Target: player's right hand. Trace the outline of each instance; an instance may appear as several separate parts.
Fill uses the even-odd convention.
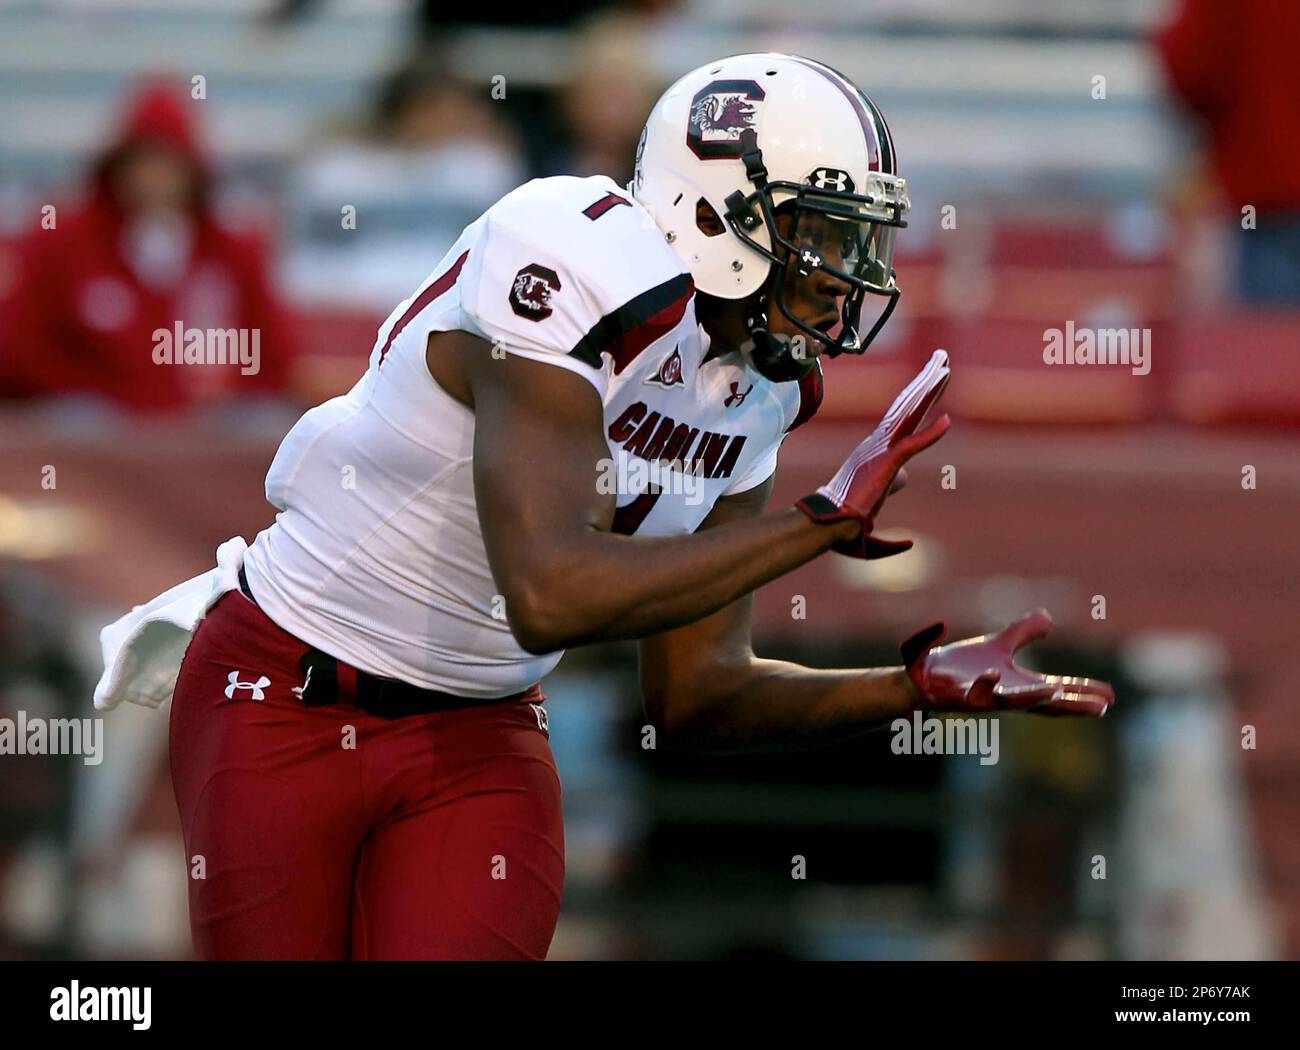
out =
[[[1114,689],[1105,681],[1080,677],[1042,674],[1014,663],[1016,650],[1047,635],[1052,619],[1046,610],[1040,608],[1019,618],[998,633],[942,645],[947,627],[941,622],[929,626],[902,643],[901,651],[907,674],[917,692],[916,708],[920,711],[986,713],[1007,710],[1025,710],[1034,714],[1103,717],[1114,702]]]
[[[917,430],[932,405],[940,398],[949,378],[948,357],[944,350],[936,350],[926,365],[895,400],[877,427],[852,453],[829,483],[797,502],[797,506],[815,522],[825,524],[852,519],[862,523],[859,536],[837,544],[831,549],[849,556],[868,559],[887,557],[911,549],[912,540],[889,541],[870,536],[874,518],[888,494],[896,488],[895,479],[906,461],[941,438],[951,423],[946,413],[921,430]]]

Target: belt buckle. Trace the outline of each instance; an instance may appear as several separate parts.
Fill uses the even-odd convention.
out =
[[[403,717],[410,712],[401,710],[401,705],[397,702],[397,690],[403,683],[397,680],[368,674],[363,677],[358,674],[357,693],[358,705],[371,714],[387,720]]]
[[[338,702],[337,662],[331,656],[315,649],[310,649],[300,658],[299,667],[305,676],[302,686],[293,688],[293,692],[304,705],[312,707],[328,706]]]

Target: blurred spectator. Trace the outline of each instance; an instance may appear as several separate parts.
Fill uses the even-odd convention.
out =
[[[569,23],[591,11],[608,5],[611,0],[561,0],[541,5],[489,5],[451,8],[442,0],[418,0],[413,6],[417,30],[428,40],[438,39],[449,24],[470,25],[543,26],[557,26]],[[275,24],[286,24],[302,18],[320,6],[319,0],[277,0],[267,13],[268,20]],[[647,8],[662,6],[665,0],[637,0],[636,6]]]
[[[1254,0],[1227,5],[1215,0],[1182,0],[1179,11],[1158,37],[1158,47],[1174,91],[1206,125],[1210,159],[1227,203],[1234,209],[1239,251],[1238,289],[1242,299],[1257,303],[1300,302],[1300,103],[1300,67],[1295,58],[1296,43],[1300,40],[1300,5]],[[1256,228],[1241,228],[1241,210],[1248,205],[1256,209]]]
[[[381,88],[370,126],[353,140],[329,145],[302,163],[292,177],[288,198],[295,240],[288,264],[288,281],[296,296],[315,302],[373,307],[385,313],[416,288],[468,224],[527,177],[517,136],[499,111],[506,103],[493,100],[491,82],[469,83],[456,79],[438,53],[422,54],[395,72]]]
[[[607,175],[622,186],[632,178],[637,143],[646,119],[663,85],[658,84],[644,58],[652,24],[649,18],[618,14],[596,17],[577,38],[568,67],[574,72],[564,89],[561,103],[571,145],[548,159],[548,174]]]
[[[150,80],[127,102],[117,135],[92,168],[87,197],[82,206],[61,205],[42,218],[16,249],[16,272],[0,302],[0,395],[23,398],[88,394],[134,410],[177,409],[230,396],[282,391],[292,356],[291,330],[270,285],[262,240],[254,234],[230,231],[217,222],[212,205],[212,176],[187,96],[170,83]],[[174,333],[178,322],[186,329],[241,329],[259,333],[257,372],[245,375],[238,364],[171,365],[155,363],[156,330]]]

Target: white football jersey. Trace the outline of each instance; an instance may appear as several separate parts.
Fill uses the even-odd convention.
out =
[[[822,394],[820,364],[801,383],[769,383],[734,351],[702,365],[709,341],[696,319],[692,280],[647,213],[615,182],[601,177],[533,180],[505,197],[466,230],[423,285],[382,324],[365,374],[350,392],[308,411],[285,437],[266,478],[266,497],[280,512],[248,550],[245,564],[252,592],[271,619],[303,641],[371,673],[468,697],[499,697],[525,689],[555,667],[562,654],[530,655],[513,639],[488,563],[477,515],[471,467],[476,417],[437,386],[424,363],[429,333],[459,329],[481,336],[501,352],[568,369],[589,381],[602,400],[609,461],[593,465],[598,483],[617,493],[614,532],[661,536],[693,532],[720,496],[749,490],[772,475],[783,435],[814,412]]]

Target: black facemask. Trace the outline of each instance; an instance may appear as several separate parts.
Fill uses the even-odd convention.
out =
[[[784,181],[769,182],[754,128],[748,128],[740,133],[741,157],[752,192],[737,190],[726,197],[725,221],[739,239],[770,262],[772,282],[762,297],[763,325],[750,324],[751,331],[766,327],[766,312],[776,310],[806,338],[820,341],[826,354],[863,353],[890,317],[900,295],[892,267],[892,249],[895,230],[904,227],[908,204],[903,183],[890,175],[868,176],[864,194],[815,184]],[[803,279],[821,270],[848,287],[840,306],[840,332],[833,337],[808,325],[785,301],[784,273],[791,265]],[[865,333],[862,312],[867,294],[885,297],[884,307]],[[791,217],[785,234],[778,228],[777,211],[787,208]],[[760,244],[752,235],[766,227],[771,246]],[[779,205],[774,193],[786,198]],[[800,360],[804,372],[811,366]]]

